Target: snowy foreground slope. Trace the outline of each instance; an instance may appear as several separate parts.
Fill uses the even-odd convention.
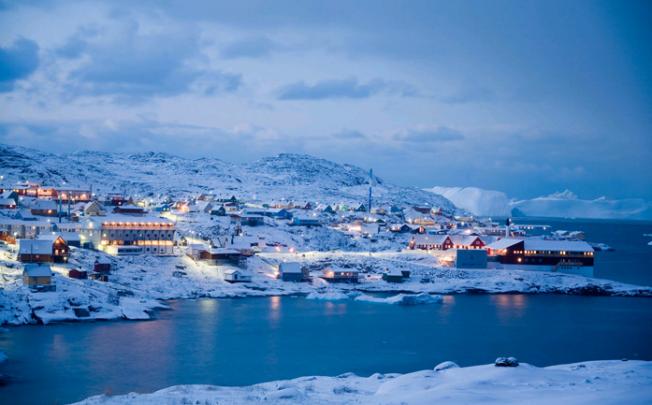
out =
[[[149,394],[130,394],[112,397],[103,395],[92,397],[78,403],[87,405],[106,404],[232,404],[276,403],[287,404],[490,404],[512,403],[525,404],[648,404],[652,402],[652,362],[636,361],[596,361],[539,368],[525,364],[512,368],[487,365],[459,368],[435,367],[440,371],[426,370],[405,374],[375,374],[369,377],[359,377],[352,374],[345,374],[335,377],[303,377],[291,380],[271,382],[244,387],[224,387],[204,385],[188,385],[174,386]]]
[[[192,194],[210,192],[247,199],[316,201],[327,204],[352,201],[359,203],[366,200],[369,178],[367,171],[352,165],[340,164],[306,155],[286,154],[264,158],[249,164],[234,164],[211,158],[187,159],[162,153],[116,154],[97,152],[83,152],[58,155],[25,148],[0,144],[0,165],[6,184],[13,184],[19,181],[40,182],[45,185],[62,185],[92,187],[95,193],[124,192],[135,197],[158,197],[185,198]],[[404,187],[388,184],[378,177],[374,177],[374,200],[386,204],[429,204],[450,211],[455,211],[454,205],[441,196],[411,187]]]
[[[426,190],[445,197],[458,207],[479,216],[522,216],[588,218],[617,219],[652,219],[652,206],[647,202],[641,199],[631,199],[615,200],[602,197],[591,200],[580,199],[577,195],[567,190],[562,192],[530,199],[520,200],[511,199],[503,192],[472,187],[433,187]]]

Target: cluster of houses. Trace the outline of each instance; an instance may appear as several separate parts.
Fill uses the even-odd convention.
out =
[[[173,255],[182,247],[188,257],[196,261],[226,267],[222,269],[225,281],[244,282],[252,280],[245,266],[247,258],[271,246],[256,236],[258,227],[285,225],[297,229],[327,227],[366,242],[369,246],[381,239],[414,251],[426,251],[459,268],[526,268],[592,275],[594,250],[576,234],[556,234],[555,239],[527,238],[523,227],[503,227],[489,220],[457,216],[440,208],[423,205],[398,206],[390,205],[369,209],[366,205],[348,202],[328,204],[306,201],[244,201],[234,196],[220,196],[205,194],[179,201],[168,199],[156,202],[132,199],[119,192],[98,196],[89,188],[42,186],[35,183],[24,183],[9,187],[0,187],[0,240],[15,247],[16,258],[25,264],[26,286],[45,286],[50,263],[67,263],[71,247],[94,249],[116,256],[147,255]],[[220,237],[191,238],[187,233],[178,234],[177,221],[186,216],[190,218],[203,217],[207,222],[219,220],[229,224],[229,231]],[[297,263],[286,263],[278,267],[279,278],[286,281],[304,281],[310,278],[307,271]],[[357,282],[359,275],[356,270],[327,268],[321,271],[320,277],[330,282]],[[100,264],[90,275],[77,269],[68,276],[79,278],[94,277],[107,280],[107,273]],[[382,277],[389,282],[402,282],[410,276],[400,272],[388,270]]]

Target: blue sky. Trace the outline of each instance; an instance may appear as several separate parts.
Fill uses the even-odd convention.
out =
[[[0,142],[63,152],[88,149],[124,152],[158,150],[190,157],[211,156],[233,161],[245,161],[281,152],[299,152],[369,167],[389,181],[417,186],[454,185],[499,189],[522,199],[569,188],[584,197],[652,198],[652,7],[649,2],[549,1],[440,2],[436,1],[340,1],[318,2],[288,1],[219,2],[149,1],[78,2],[72,1],[0,2]]]

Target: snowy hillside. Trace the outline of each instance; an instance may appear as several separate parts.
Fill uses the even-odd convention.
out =
[[[505,216],[509,215],[520,216],[556,217],[616,219],[647,219],[652,218],[652,209],[649,203],[641,199],[634,199],[612,200],[602,197],[592,200],[581,199],[569,190],[531,199],[519,200],[511,199],[503,192],[472,187],[433,187],[426,190],[445,197],[458,207],[478,215],[487,216]]]
[[[369,177],[366,170],[352,165],[343,165],[306,155],[286,154],[261,159],[252,163],[235,164],[212,158],[188,159],[162,153],[118,154],[88,151],[61,155],[47,153],[31,149],[0,144],[0,175],[4,176],[4,185],[27,180],[49,185],[92,186],[96,193],[117,192],[155,197],[164,196],[182,197],[192,193],[213,192],[219,195],[234,195],[248,199],[275,200],[302,200],[329,203],[343,202],[356,203],[366,202]],[[382,179],[374,177],[374,201],[385,204],[428,204],[452,211],[456,209],[451,202],[440,196],[419,189],[386,184]]]

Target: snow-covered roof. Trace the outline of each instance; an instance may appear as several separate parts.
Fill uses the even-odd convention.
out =
[[[174,223],[166,218],[149,215],[143,216],[137,216],[125,214],[110,214],[105,216],[92,218],[92,221],[101,223],[108,222],[120,222],[143,223],[151,222],[164,223]]]
[[[53,200],[48,200],[38,199],[34,201],[33,201],[31,205],[31,209],[44,210],[56,210],[57,208],[57,203]]]
[[[593,252],[594,250],[587,242],[572,240],[553,240],[543,239],[529,238],[525,240],[525,250],[546,251],[558,251],[581,252]]]
[[[27,275],[29,277],[52,277],[53,273],[49,265],[41,264],[28,264],[24,266],[23,275]]]
[[[18,242],[19,247],[18,250],[18,254],[52,254],[52,240],[38,239],[19,239]]]
[[[416,244],[441,244],[445,242],[445,241],[448,237],[448,235],[416,235],[414,239]]]
[[[302,267],[300,263],[296,262],[281,262],[279,266],[279,271],[282,273],[302,273]]]
[[[523,239],[511,238],[502,238],[486,246],[487,248],[495,250],[500,250],[508,248],[514,245],[523,241]]]

